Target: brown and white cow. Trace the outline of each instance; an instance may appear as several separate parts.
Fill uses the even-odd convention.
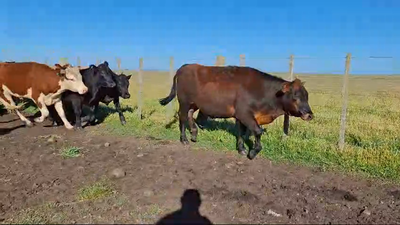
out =
[[[7,63],[0,63],[0,102],[4,105],[6,109],[13,110],[27,126],[32,126],[32,122],[22,115],[18,110],[20,107],[15,105],[12,97],[26,98],[32,99],[41,111],[41,116],[34,119],[35,122],[41,123],[50,114],[46,106],[54,104],[56,110],[67,129],[71,129],[74,127],[66,119],[61,100],[61,95],[64,91],[68,90],[82,94],[86,93],[88,89],[84,84],[78,67],[73,67],[69,64],[63,65],[55,64],[55,68],[52,68],[47,65],[34,62],[16,62]]]

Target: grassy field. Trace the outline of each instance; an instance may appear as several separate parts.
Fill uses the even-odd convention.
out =
[[[360,172],[365,175],[374,177],[387,178],[400,181],[400,141],[397,133],[400,129],[400,85],[400,76],[351,76],[349,83],[349,100],[346,135],[346,147],[343,152],[337,151],[337,143],[339,134],[340,116],[342,101],[341,94],[342,76],[334,75],[312,75],[300,74],[299,78],[304,81],[309,93],[309,101],[316,118],[308,123],[298,118],[291,117],[290,124],[290,137],[282,140],[283,117],[278,118],[274,123],[264,127],[267,131],[262,137],[263,150],[257,157],[266,157],[273,160],[304,164],[312,166],[317,166],[323,169],[337,169],[349,172]],[[117,113],[110,114],[100,126],[101,130],[120,135],[149,136],[156,138],[167,139],[179,141],[179,132],[176,118],[167,116],[167,107],[159,106],[158,99],[168,95],[171,85],[168,72],[155,72],[145,71],[143,77],[143,117],[141,121],[137,115],[137,109],[138,79],[136,71],[124,71],[125,74],[132,74],[130,90],[132,98],[127,100],[121,100],[127,122],[127,126],[121,126]],[[224,150],[235,151],[234,120],[215,120],[208,123],[206,130],[199,130],[198,142],[190,145],[205,147],[216,150]],[[106,115],[111,111],[104,108],[99,112]],[[175,113],[178,105],[175,99],[174,102]],[[288,74],[278,74],[286,79]],[[114,109],[113,103],[108,106]]]

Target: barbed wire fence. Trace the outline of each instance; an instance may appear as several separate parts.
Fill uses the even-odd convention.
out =
[[[336,74],[343,75],[341,87],[341,101],[340,124],[337,145],[339,151],[343,151],[345,148],[346,124],[348,115],[349,81],[351,66],[353,60],[380,60],[378,59],[392,60],[392,67],[391,65],[392,74],[398,74],[400,71],[396,58],[389,56],[380,56],[358,57],[354,57],[349,53],[344,57],[323,57],[335,60],[344,60],[344,65],[340,62],[343,66],[341,71],[340,69],[334,71]],[[322,59],[317,57],[301,56],[295,56],[293,54],[286,58],[282,58],[273,57],[261,59],[265,62],[271,62],[275,60],[280,60],[280,63],[286,63],[288,68],[287,72],[283,72],[283,78],[290,81],[300,77],[302,73],[295,73],[295,61]],[[143,88],[144,62],[144,58],[140,56],[137,70],[137,83],[138,87],[137,98],[137,116],[142,119],[143,117]],[[169,67],[167,83],[168,87],[172,84],[175,73],[175,61],[172,55],[169,59]],[[286,113],[284,116],[283,129],[283,135],[288,137],[289,133],[290,117]],[[214,66],[225,66],[227,65],[225,56],[220,55],[216,55]],[[128,69],[122,69],[122,61],[120,57],[115,57],[115,69],[120,73]],[[9,50],[1,50],[3,61],[13,61]],[[174,116],[173,108],[174,100],[167,105],[167,110],[166,117],[170,118]],[[247,66],[246,62],[247,58],[244,54],[240,54],[238,62],[239,66]],[[42,62],[48,65],[54,65],[50,59],[55,57],[46,56]],[[65,57],[60,57],[57,62],[61,64],[69,63],[69,59]],[[82,66],[81,58],[78,56],[76,59],[76,66]],[[100,57],[96,57],[96,65],[97,65],[104,61]]]

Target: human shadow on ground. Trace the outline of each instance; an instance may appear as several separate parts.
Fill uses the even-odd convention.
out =
[[[181,198],[181,209],[166,215],[157,222],[156,225],[169,224],[213,224],[207,217],[200,215],[199,209],[201,204],[201,200],[199,191],[195,189],[186,189]]]

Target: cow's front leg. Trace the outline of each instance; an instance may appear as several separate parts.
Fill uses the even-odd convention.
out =
[[[237,118],[236,120],[236,124],[237,134],[236,147],[240,155],[246,155],[246,149],[244,145],[244,140],[243,136],[246,134],[247,128],[247,127],[241,123]]]
[[[82,102],[80,101],[76,101],[72,103],[73,110],[75,115],[75,128],[81,130],[82,128],[81,113],[82,115]]]
[[[117,112],[118,112],[121,124],[124,125],[126,124],[126,121],[124,116],[122,112],[119,100],[119,97],[116,98],[115,97],[113,101]]]
[[[261,138],[263,131],[262,129],[251,113],[238,111],[237,114],[237,118],[243,125],[247,127],[247,129],[253,133],[255,137],[255,140],[253,148],[249,151],[248,156],[249,159],[254,159],[258,153],[262,150],[261,139]]]
[[[99,103],[95,104],[91,106],[90,105],[90,110],[88,123],[92,125],[96,124],[95,123],[97,110],[98,110],[98,104]]]
[[[63,122],[65,127],[68,129],[73,129],[73,127],[66,118],[65,113],[63,107],[62,101],[57,101],[54,105],[55,108],[59,116]]]

